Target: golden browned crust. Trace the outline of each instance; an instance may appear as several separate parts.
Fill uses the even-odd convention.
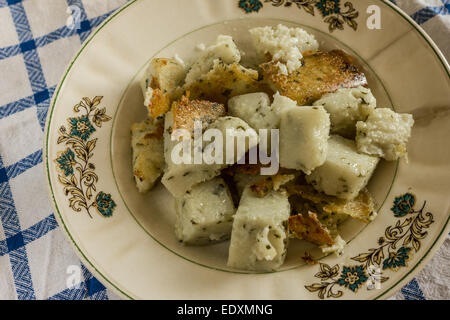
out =
[[[166,113],[169,109],[171,101],[171,100],[168,93],[164,94],[161,89],[152,87],[153,89],[153,94],[149,104],[147,107],[149,116],[154,119]]]
[[[334,241],[329,232],[319,221],[316,214],[312,212],[307,212],[309,213],[295,215],[290,217],[288,221],[288,228],[289,232],[297,238],[309,241],[318,245],[332,245]]]
[[[376,217],[375,208],[375,203],[372,196],[365,187],[358,195],[355,199],[348,201],[339,201],[325,205],[323,208],[324,212],[329,213],[335,212],[341,214],[346,214],[350,216],[363,222],[368,223]]]
[[[164,124],[162,123],[160,124],[159,124],[155,130],[155,131],[145,134],[143,138],[144,140],[144,141],[152,139],[156,139],[159,140],[163,139],[164,128]]]
[[[279,91],[281,95],[288,97],[297,102],[299,106],[308,105],[317,100],[326,93],[331,93],[341,88],[350,88],[367,85],[367,81],[365,76],[353,63],[352,58],[340,50],[334,50],[329,52],[315,51],[310,51],[303,53],[304,58],[302,67],[288,75],[279,74],[279,69],[274,60],[260,65],[265,80],[269,81],[275,91]]]
[[[153,89],[158,88],[162,90],[162,93],[170,95],[171,100],[175,98],[176,91],[179,86],[183,80],[186,74],[184,67],[175,60],[166,58],[154,58],[151,62],[150,66],[152,70],[152,81],[150,85]]]
[[[156,58],[151,61],[150,66],[152,70],[152,77],[150,86],[153,90],[153,94],[149,104],[147,107],[149,116],[154,119],[166,113],[170,108],[171,103],[176,97],[178,87],[185,75],[184,68],[173,59],[161,58]]]
[[[137,169],[139,168],[134,168],[133,173],[134,176],[142,182],[145,177],[141,170]]]
[[[213,101],[226,104],[225,103],[232,97],[243,94],[269,90],[265,84],[258,80],[258,71],[247,69],[236,63],[234,64],[226,64],[221,61],[215,64],[212,70],[196,81],[183,89],[186,91],[190,91],[192,98]]]
[[[149,119],[142,122],[134,124],[131,128],[132,136],[133,160],[133,173],[137,181],[143,182],[145,181],[149,182],[147,186],[142,185],[138,187],[140,192],[146,192],[151,188],[158,177],[162,173],[162,169],[164,165],[163,148],[163,139],[164,125],[163,121],[157,120],[151,120]]]
[[[131,133],[136,136],[135,141],[136,146],[147,146],[152,143],[151,139],[161,140],[163,139],[164,127],[164,122],[160,120],[155,120],[147,119],[145,121],[133,124],[131,128]]]
[[[370,222],[375,216],[375,204],[373,199],[367,189],[363,189],[355,199],[351,200],[347,200],[323,194],[318,192],[310,185],[288,184],[286,187],[289,195],[297,195],[304,199],[310,201],[318,208],[325,213],[343,214],[362,221],[366,223]]]
[[[259,197],[264,197],[273,190],[277,191],[282,186],[295,178],[294,174],[285,174],[279,173],[273,176],[268,176],[262,177],[259,181],[255,183],[250,186],[251,190]]]
[[[172,127],[173,130],[180,129],[184,129],[193,132],[194,128],[194,121],[202,121],[202,123],[210,124],[219,118],[226,115],[225,105],[214,102],[203,100],[190,100],[188,95],[182,97],[180,100],[173,103],[172,108],[174,123]]]

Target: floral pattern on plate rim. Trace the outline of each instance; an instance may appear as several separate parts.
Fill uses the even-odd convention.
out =
[[[346,24],[354,30],[356,31],[358,27],[357,19],[360,13],[355,9],[353,4],[348,1],[344,3],[345,10],[342,9],[341,4],[341,0],[264,0],[264,3],[271,3],[272,6],[277,7],[291,7],[295,4],[298,9],[302,9],[310,15],[315,16],[315,9],[318,9],[322,16],[324,22],[328,24],[330,33],[336,30],[344,30],[345,24]],[[262,0],[238,0],[238,7],[243,10],[247,14],[259,12],[264,6]]]
[[[99,177],[95,172],[96,166],[91,160],[98,139],[92,137],[96,130],[102,127],[103,123],[112,120],[106,113],[106,108],[99,108],[103,96],[97,96],[92,99],[85,97],[73,107],[74,113],[81,113],[81,115],[73,117],[67,119],[68,123],[68,128],[63,125],[59,128],[57,144],[64,144],[67,149],[58,152],[55,162],[60,173],[58,177],[59,182],[64,186],[64,192],[66,196],[70,195],[69,202],[70,208],[77,212],[85,210],[92,219],[91,208],[96,208],[97,212],[103,217],[112,217],[116,204],[110,194],[101,191],[94,195]]]
[[[320,282],[304,286],[309,292],[317,292],[319,299],[342,297],[344,293],[341,289],[333,290],[334,286],[339,286],[352,292],[355,293],[366,283],[368,291],[376,288],[377,282],[380,284],[390,279],[382,274],[388,270],[393,271],[398,271],[401,267],[406,267],[414,252],[418,252],[421,246],[421,242],[428,234],[426,230],[434,222],[432,213],[428,212],[424,213],[426,202],[425,200],[420,210],[413,210],[416,203],[416,196],[410,193],[406,193],[394,199],[394,204],[391,210],[398,219],[394,226],[388,226],[385,230],[385,234],[379,238],[377,242],[378,246],[351,258],[353,260],[360,263],[356,265],[347,265],[341,266],[338,264],[332,267],[324,263],[319,263],[320,271],[313,276],[321,280]]]

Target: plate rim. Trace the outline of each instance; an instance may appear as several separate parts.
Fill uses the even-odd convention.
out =
[[[72,248],[78,257],[82,262],[96,278],[102,280],[102,284],[120,297],[133,300],[140,298],[134,297],[132,293],[127,293],[116,284],[110,280],[98,270],[94,263],[89,260],[73,238],[65,223],[55,198],[50,175],[48,150],[49,132],[49,126],[58,97],[68,75],[80,55],[99,32],[110,22],[116,17],[128,8],[141,0],[130,0],[129,2],[120,7],[104,21],[100,24],[97,28],[83,43],[78,51],[74,54],[59,81],[50,103],[46,120],[45,125],[43,147],[43,160],[45,164],[43,167],[49,198],[58,224],[64,232]],[[377,296],[372,300],[386,299],[393,295],[398,288],[404,285],[412,279],[433,257],[436,252],[441,246],[450,230],[450,214],[448,214],[446,222],[440,232],[436,237],[431,246],[421,257],[417,263],[407,271],[405,275],[387,289]],[[419,33],[436,55],[446,71],[450,79],[450,66],[442,52],[430,36],[426,33],[424,29],[419,25],[407,14],[388,0],[377,0],[381,3],[384,4],[395,12],[404,19]]]
[[[127,92],[134,82],[138,80],[138,76],[153,58],[173,43],[179,40],[189,34],[205,28],[223,23],[229,23],[240,19],[236,18],[212,23],[190,31],[176,39],[173,40],[164,47],[159,50],[143,64],[135,74],[134,74],[124,90],[117,105],[117,108],[112,116],[112,128],[109,139],[109,146],[110,164],[112,171],[112,176],[118,193],[128,212],[143,231],[154,241],[167,250],[181,258],[187,261],[202,267],[217,271],[238,274],[256,274],[254,275],[286,272],[301,268],[307,264],[298,265],[281,270],[276,270],[275,272],[265,271],[243,271],[229,270],[218,267],[210,266],[206,264],[194,261],[171,249],[159,240],[144,226],[135,213],[130,207],[125,199],[123,190],[121,191],[115,172],[115,165],[112,156],[114,152],[113,147],[113,142],[114,128],[117,120],[117,116],[122,105]],[[389,100],[390,106],[395,113],[396,110],[393,102],[392,97],[381,78],[364,58],[352,48],[340,40],[324,31],[319,30],[315,27],[308,26],[291,20],[268,18],[266,20],[276,20],[288,23],[294,23],[302,27],[310,28],[316,32],[325,34],[341,44],[351,51],[351,54],[357,56],[372,73],[380,83]],[[399,166],[401,161],[399,159],[395,161],[395,167],[392,180],[383,201],[376,210],[377,212],[385,205],[388,198],[398,177]],[[347,245],[359,236],[371,223],[367,223],[357,234],[353,235],[351,239],[347,240]],[[333,255],[333,253],[327,253],[317,259],[321,260]]]

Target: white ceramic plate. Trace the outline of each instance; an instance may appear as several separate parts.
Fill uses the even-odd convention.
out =
[[[264,0],[177,0],[155,1],[136,0],[130,2],[107,20],[85,43],[68,68],[54,96],[47,120],[45,146],[45,159],[49,188],[57,219],[84,263],[98,279],[124,297],[151,299],[363,299],[386,298],[405,284],[430,258],[448,233],[450,176],[450,113],[449,109],[450,95],[449,65],[429,37],[408,17],[386,1],[351,0],[347,2],[335,0],[310,1]],[[138,82],[145,66],[153,56],[171,57],[176,53],[186,60],[194,56],[197,43],[211,43],[219,33],[232,35],[242,49],[250,53],[248,27],[274,25],[279,23],[301,26],[314,34],[324,49],[340,48],[357,58],[381,107],[390,107],[399,112],[413,113],[416,121],[409,147],[409,164],[381,162],[369,186],[379,205],[379,217],[368,226],[352,220],[344,224],[341,232],[349,243],[343,256],[322,256],[319,250],[304,242],[292,241],[285,264],[279,272],[259,274],[236,271],[226,267],[228,243],[205,247],[183,247],[178,244],[173,233],[174,212],[173,199],[161,185],[146,196],[138,194],[131,173],[129,125],[144,118],[145,112]],[[380,9],[381,30],[369,30],[366,24],[368,6],[374,4]],[[307,266],[302,258],[307,250],[321,263]],[[377,289],[369,285],[374,278],[382,281]],[[378,274],[372,265],[379,266]]]

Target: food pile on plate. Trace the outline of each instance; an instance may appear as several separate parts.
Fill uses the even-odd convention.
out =
[[[178,58],[156,58],[152,60],[141,82],[148,118],[131,126],[133,172],[139,192],[148,192],[161,176],[161,182],[174,197],[176,212],[175,235],[182,245],[205,245],[230,240],[228,264],[232,268],[255,271],[274,271],[283,264],[290,240],[297,238],[317,244],[324,253],[342,252],[346,242],[339,235],[339,225],[349,217],[368,223],[376,217],[374,200],[366,187],[380,160],[394,161],[407,156],[406,146],[414,121],[411,115],[397,113],[387,108],[378,108],[365,76],[346,53],[339,50],[321,51],[315,37],[302,29],[280,26],[249,29],[259,59],[258,68],[241,65],[242,54],[230,36],[222,35],[210,46],[198,45],[199,55],[188,64]],[[273,163],[250,159],[250,153],[262,145],[276,156],[277,170],[269,170]],[[206,132],[222,133],[224,150],[213,149],[213,139],[206,139]],[[231,155],[224,146],[244,138],[246,148],[235,148]],[[186,161],[180,162],[172,156],[181,150],[193,150],[182,156]],[[200,153],[200,160],[210,158],[224,161],[199,161],[193,158]],[[195,142],[195,137],[203,134],[203,141]]]

